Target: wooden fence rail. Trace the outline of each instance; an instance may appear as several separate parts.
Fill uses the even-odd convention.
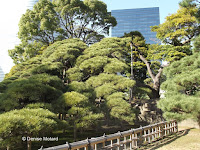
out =
[[[131,150],[136,149],[140,147],[145,144],[152,143],[152,142],[165,137],[165,136],[178,132],[178,128],[177,123],[176,121],[172,121],[168,122],[164,121],[166,122],[162,122],[147,126],[129,130],[127,131],[120,132],[113,134],[108,135],[104,135],[100,137],[88,139],[76,142],[63,144],[63,145],[56,146],[48,148],[42,148],[41,146],[40,150],[109,150],[107,149],[116,150],[127,149]]]

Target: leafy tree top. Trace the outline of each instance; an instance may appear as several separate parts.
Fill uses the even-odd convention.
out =
[[[179,2],[179,5],[183,7],[194,7],[198,6],[200,2],[198,1],[200,0],[181,0],[183,1]]]
[[[15,66],[12,70],[7,76],[8,77],[15,76],[19,77],[30,76],[33,74],[43,73],[47,73],[53,75],[60,75],[61,71],[64,67],[68,68],[72,67],[75,63],[77,58],[88,46],[80,40],[78,39],[67,39],[65,40],[56,42],[48,47],[43,51],[43,54],[33,58],[25,62],[19,64]]]
[[[104,72],[107,73],[114,73],[127,71],[128,67],[125,61],[128,49],[126,44],[128,43],[128,39],[112,38],[105,38],[100,42],[92,45],[84,51],[82,55],[77,59],[76,65],[75,67],[68,70],[67,72],[69,76],[68,76],[70,80],[75,81],[85,80],[91,76],[93,75],[97,75]]]
[[[19,29],[18,36],[22,43],[11,50],[9,50],[9,56],[13,59],[15,64],[20,63],[26,61],[31,58],[42,54],[43,50],[48,46],[57,41],[60,41],[66,39],[77,38],[81,40],[89,45],[99,41],[106,36],[109,32],[110,27],[115,26],[117,23],[115,18],[111,14],[107,12],[107,7],[105,3],[101,1],[97,0],[55,0],[52,2],[48,0],[39,0],[35,5],[32,10],[28,10],[22,16],[19,23]]]
[[[198,10],[196,7],[180,7],[177,12],[178,13],[175,13],[166,17],[166,21],[164,23],[157,26],[153,26],[152,29],[152,31],[157,32],[157,38],[159,38],[162,42],[176,46],[181,46],[190,43],[193,38],[198,35],[200,30],[198,29],[200,28],[197,20],[195,16],[197,14]]]
[[[140,37],[143,41],[145,39],[143,35],[138,31],[132,31],[128,33],[125,32],[123,37],[131,37],[132,39],[132,40],[136,37]]]

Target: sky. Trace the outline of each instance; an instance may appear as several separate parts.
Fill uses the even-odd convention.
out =
[[[12,60],[8,55],[8,50],[13,48],[20,43],[20,41],[17,37],[18,29],[18,23],[22,14],[26,11],[28,3],[28,0],[1,0],[0,11],[0,22],[1,20],[0,27],[0,65],[4,72],[4,73],[8,73],[13,65],[14,65]],[[138,8],[155,7],[159,7],[160,13],[160,23],[162,23],[165,21],[165,17],[169,15],[170,14],[175,13],[179,7],[178,4],[181,0],[101,0],[104,1],[107,5],[108,11],[114,10],[117,9],[127,9]]]

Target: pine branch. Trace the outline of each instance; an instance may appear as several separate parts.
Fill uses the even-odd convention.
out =
[[[145,63],[150,76],[153,80],[154,81],[155,80],[155,76],[152,71],[150,67],[150,65],[146,59],[139,53],[139,56],[141,60]]]

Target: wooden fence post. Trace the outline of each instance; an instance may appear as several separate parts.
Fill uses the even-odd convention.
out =
[[[145,143],[148,142],[148,129],[146,130],[147,129],[143,129],[143,134],[144,132],[143,139]]]
[[[155,131],[155,127],[154,125],[151,129],[151,137],[153,142],[155,138],[155,133],[156,135]]]
[[[132,134],[132,148],[135,149],[137,148],[137,135],[133,129]]]
[[[175,125],[175,131],[177,134],[178,130],[178,125],[177,121],[174,121]]]
[[[107,140],[104,140],[102,144],[103,144],[102,148],[105,148],[105,141]],[[104,133],[103,137],[106,138],[106,134]]]
[[[150,132],[151,128],[149,128],[148,131],[148,143],[151,143],[151,130]]]
[[[164,129],[165,123],[163,122],[160,127],[161,131],[160,130],[161,136],[162,140],[165,134],[165,130]]]
[[[118,145],[117,150],[121,149],[120,148],[120,138],[117,138],[117,143],[119,146]]]
[[[132,150],[132,134],[130,134],[130,140],[129,147],[130,145],[130,150]],[[131,131],[132,131],[132,130],[131,129]]]
[[[144,130],[142,126],[141,128],[140,135],[140,139],[138,145],[139,147],[142,146],[143,140],[144,140],[143,137],[143,132]]]
[[[126,136],[124,136],[124,149],[126,150]]]

